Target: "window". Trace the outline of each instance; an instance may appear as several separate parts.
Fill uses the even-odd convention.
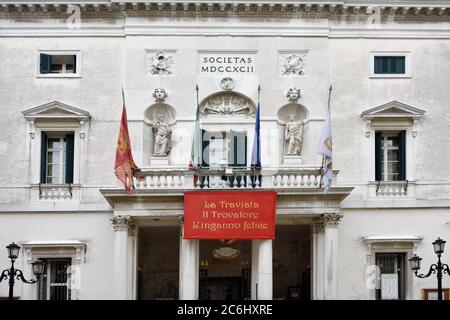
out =
[[[378,181],[402,181],[406,180],[406,137],[406,131],[394,132],[396,131],[378,131],[375,135],[375,179]]]
[[[376,299],[379,300],[383,299],[396,300],[405,300],[406,285],[405,261],[406,253],[376,253],[376,265],[380,268],[379,280],[377,288]]]
[[[375,52],[371,52],[369,57],[370,61],[369,66],[370,67],[369,74],[370,78],[411,78],[411,53],[406,51],[387,51],[383,52],[377,51]]]
[[[375,56],[374,67],[374,74],[405,74],[405,56]]]
[[[66,258],[62,259],[58,258],[59,259],[40,259],[45,262],[44,274],[38,283],[38,300],[71,300],[71,291],[68,286],[68,270],[71,265],[71,258]]]
[[[69,184],[73,183],[74,146],[74,136],[73,132],[68,133],[50,132],[41,132],[41,140],[41,183],[48,184]]]
[[[246,167],[247,163],[247,137],[245,132],[227,131],[229,132],[212,132],[203,130],[203,153],[202,166],[209,168],[236,167]]]
[[[57,51],[53,52],[38,52],[38,77],[76,77],[80,76],[80,53],[75,51],[70,52],[66,51]]]

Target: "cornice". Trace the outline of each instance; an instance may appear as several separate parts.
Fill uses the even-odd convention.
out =
[[[418,17],[423,16],[441,16],[450,14],[450,4],[445,1],[260,1],[234,1],[214,0],[208,1],[204,0],[190,1],[168,0],[152,1],[124,1],[107,0],[103,1],[31,1],[27,2],[13,1],[0,1],[0,12],[13,13],[65,13],[70,5],[75,5],[80,7],[81,12],[86,13],[115,12],[138,13],[180,13],[193,12],[220,13],[267,14],[305,14],[368,15],[374,14],[408,16]]]

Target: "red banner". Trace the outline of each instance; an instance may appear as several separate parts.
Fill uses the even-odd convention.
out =
[[[243,191],[239,192],[184,192],[184,239],[274,239],[275,231],[276,192],[268,191],[252,192]]]

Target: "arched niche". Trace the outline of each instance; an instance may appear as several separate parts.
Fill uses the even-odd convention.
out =
[[[174,108],[167,104],[163,103],[157,103],[148,107],[144,112],[144,122],[147,124],[152,125],[157,118],[163,114],[167,115],[166,116],[167,122],[170,125],[174,125],[176,122],[176,112]]]
[[[280,161],[283,166],[288,166],[293,167],[302,165],[303,161],[303,157],[306,151],[304,147],[306,139],[305,133],[306,133],[309,121],[308,120],[308,111],[306,107],[298,103],[288,103],[280,108],[277,113],[277,121],[279,125],[279,145],[280,147],[279,151]]]
[[[295,120],[298,121],[305,121],[305,123],[309,116],[308,113],[309,113],[306,107],[300,104],[296,103],[290,103],[283,106],[278,110],[277,115],[278,123],[282,125],[285,125],[289,120],[290,115],[294,113]]]
[[[254,118],[256,113],[256,105],[250,98],[240,93],[232,91],[220,91],[222,92],[217,92],[204,98],[200,104],[200,113],[203,118],[216,118],[220,117],[231,118]]]
[[[170,151],[168,155],[163,157],[160,156],[156,157],[154,155],[155,139],[153,131],[153,126],[159,118],[163,115],[165,115],[166,121],[171,128],[172,134],[174,131],[174,127],[176,123],[176,113],[175,109],[171,106],[167,104],[163,103],[155,103],[148,107],[144,112],[143,141],[144,165],[149,165],[164,166],[169,165],[169,159],[172,152]],[[171,137],[171,149],[173,149],[173,137]]]

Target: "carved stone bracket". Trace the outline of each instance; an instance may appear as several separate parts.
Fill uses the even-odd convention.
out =
[[[339,223],[342,218],[342,215],[334,214],[323,214],[320,219],[321,224],[322,222],[323,227],[331,226],[332,227],[337,227]]]
[[[135,228],[135,224],[133,221],[131,216],[126,216],[118,215],[110,218],[111,223],[114,230],[115,231],[129,231],[134,229]]]

